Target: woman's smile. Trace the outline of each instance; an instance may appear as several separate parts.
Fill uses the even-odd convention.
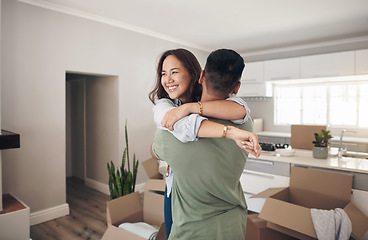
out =
[[[177,85],[173,85],[175,86],[168,86],[169,91],[172,92],[179,86]]]

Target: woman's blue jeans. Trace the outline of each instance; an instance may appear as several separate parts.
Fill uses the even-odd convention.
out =
[[[164,205],[164,213],[165,227],[167,239],[168,239],[171,231],[172,221],[172,217],[171,200],[171,192],[168,198],[167,195],[167,188],[165,187]]]

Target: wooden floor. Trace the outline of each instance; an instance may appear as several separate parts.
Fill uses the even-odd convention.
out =
[[[67,194],[67,202],[70,208],[70,215],[32,226],[30,230],[31,240],[64,240],[66,239],[71,240],[100,240],[107,228],[106,219],[106,203],[109,199],[109,196],[85,186],[83,181],[73,177],[71,178],[67,178],[66,182]]]

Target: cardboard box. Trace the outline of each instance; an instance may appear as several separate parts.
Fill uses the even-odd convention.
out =
[[[246,240],[296,240],[296,238],[290,236],[274,230],[266,227],[266,221],[258,217],[258,214],[249,214],[247,218],[246,234],[245,239]]]
[[[351,202],[352,180],[352,175],[336,173],[320,170],[297,167],[292,167],[291,170],[289,187],[268,189],[251,197],[267,198],[263,207],[259,215],[259,218],[266,220],[268,227],[299,239],[317,239],[311,216],[311,208],[328,210],[338,208],[344,209],[352,223],[352,235],[358,239],[362,239],[363,236],[368,229],[368,217],[363,213]]]
[[[122,223],[127,222],[133,223],[136,222],[145,222],[153,226],[160,227],[156,240],[162,240],[166,239],[165,231],[163,221],[164,223],[164,196],[162,195],[148,191],[143,193],[144,195],[143,200],[143,204],[139,193],[135,192],[107,202],[107,219],[108,227],[101,240],[115,240],[120,239],[141,240],[144,239],[134,234],[117,227]]]
[[[147,160],[143,162],[142,161],[142,166],[143,166],[146,172],[149,179],[144,183],[143,189],[154,191],[163,192],[165,191],[165,180],[164,180],[162,175],[159,173],[158,168],[159,167],[158,160],[154,159],[155,158],[151,158]]]
[[[312,150],[313,146],[314,146],[312,142],[316,139],[315,138],[314,133],[318,133],[319,132],[323,129],[324,130],[326,130],[326,125],[291,125],[291,147],[297,149],[303,149]]]

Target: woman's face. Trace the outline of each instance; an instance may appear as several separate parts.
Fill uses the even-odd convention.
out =
[[[183,102],[187,102],[186,96],[186,92],[191,84],[191,76],[187,70],[177,58],[173,55],[169,55],[164,61],[162,67],[161,79],[161,83],[163,87],[168,94],[171,99],[175,99],[179,98]]]

